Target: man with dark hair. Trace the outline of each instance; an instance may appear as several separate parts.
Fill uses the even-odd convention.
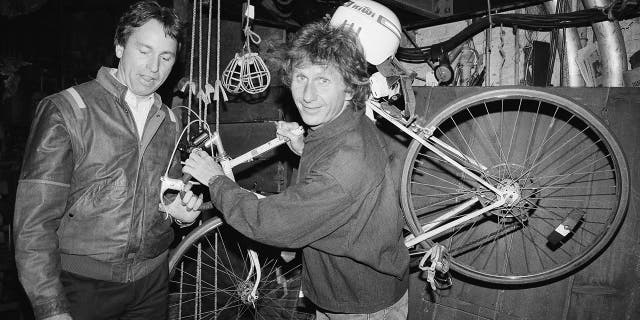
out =
[[[184,224],[194,222],[202,199],[189,192],[167,205],[172,218],[159,211],[160,178],[168,167],[175,178],[181,175],[178,159],[171,156],[181,129],[180,119],[163,103],[155,92],[167,78],[176,59],[180,29],[180,20],[171,9],[162,7],[156,2],[144,1],[133,4],[120,20],[115,37],[115,54],[120,59],[117,69],[101,68],[94,80],[67,89],[43,99],[38,106],[28,140],[18,187],[14,219],[16,260],[20,280],[32,303],[36,319],[164,319],[167,315],[168,262],[167,251],[173,237],[172,220]]]
[[[300,124],[282,122],[278,123],[278,134],[289,139],[289,148],[301,156],[296,183],[279,194],[259,199],[224,176],[219,165],[203,151],[194,151],[182,170],[209,187],[212,201],[223,214],[227,223],[248,237],[267,244],[285,248],[303,248],[302,287],[304,295],[317,305],[316,319],[407,319],[408,255],[402,236],[403,221],[397,189],[391,176],[389,152],[381,134],[364,113],[364,105],[369,93],[367,66],[359,41],[350,29],[321,22],[304,26],[290,45],[284,65],[284,82],[290,86],[293,99],[308,130],[306,137],[294,133]]]

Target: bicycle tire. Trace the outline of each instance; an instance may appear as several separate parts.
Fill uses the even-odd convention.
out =
[[[452,269],[459,274],[487,283],[508,285],[531,284],[557,279],[577,270],[592,260],[609,244],[622,223],[626,212],[629,194],[629,171],[623,152],[615,138],[605,125],[589,111],[569,99],[543,91],[520,88],[500,88],[456,99],[430,120],[426,128],[433,128],[435,137],[458,149],[460,156],[445,150],[445,154],[458,158],[465,168],[491,181],[494,185],[519,195],[520,200],[489,212],[436,236],[430,239],[445,246],[448,250]],[[401,203],[409,229],[415,235],[421,234],[423,225],[431,221],[441,212],[475,196],[481,200],[471,209],[478,209],[493,201],[487,188],[472,180],[414,140],[409,147],[401,178]]]
[[[169,261],[170,278],[169,293],[169,319],[311,319],[313,315],[300,297],[300,267],[298,259],[288,263],[279,258],[277,253],[267,251],[266,247],[245,238],[228,226],[218,216],[209,219],[189,233],[170,254]],[[258,299],[252,303],[247,300],[247,294],[254,282],[245,281],[250,265],[246,251],[249,247],[259,252],[262,272],[262,279],[258,287]]]

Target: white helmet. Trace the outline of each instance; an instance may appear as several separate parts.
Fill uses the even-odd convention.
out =
[[[385,61],[389,57],[394,55],[398,48],[401,36],[401,25],[396,15],[386,7],[374,1],[368,0],[354,0],[346,2],[336,10],[330,21],[331,25],[336,26],[346,25],[352,28],[356,32],[363,47],[366,60],[373,65],[378,65]]]

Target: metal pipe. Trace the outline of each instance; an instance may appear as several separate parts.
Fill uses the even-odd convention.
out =
[[[491,86],[490,82],[491,80],[491,34],[492,28],[491,23],[487,29],[486,28],[485,35],[485,63],[486,71],[484,85],[482,86]]]
[[[520,61],[520,43],[519,30],[517,26],[517,25],[513,27],[514,37],[514,85],[519,85],[520,83],[519,79]]]
[[[565,52],[564,58],[562,62],[562,71],[565,76],[562,80],[561,86],[578,87],[585,87],[585,82],[578,67],[577,58],[578,51],[581,47],[579,36],[576,28],[564,28],[563,32],[559,32],[559,42],[564,42]],[[552,14],[556,12],[557,4],[557,0],[553,0],[545,2],[545,5],[549,13]],[[576,11],[575,2],[571,6],[571,11]]]
[[[602,67],[603,77],[603,86],[608,87],[620,87],[624,86],[623,73],[628,69],[625,44],[618,21],[605,21],[592,24],[594,35],[597,40]],[[610,4],[610,0],[582,0],[583,5],[588,9],[596,7],[605,7]]]

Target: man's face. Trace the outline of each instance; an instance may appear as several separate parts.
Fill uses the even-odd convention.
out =
[[[348,92],[342,76],[336,68],[330,65],[317,65],[305,62],[302,66],[294,68],[292,73],[291,90],[293,99],[304,122],[313,129],[320,127],[338,117],[344,109],[348,105],[348,101],[352,98],[352,94]]]
[[[120,45],[115,45],[116,56],[120,59],[116,75],[118,79],[124,83],[134,95],[142,97],[147,96],[155,92],[167,78],[176,59],[177,45],[177,41],[166,34],[161,23],[154,19],[152,19],[147,22],[133,31],[129,37],[124,47]]]

